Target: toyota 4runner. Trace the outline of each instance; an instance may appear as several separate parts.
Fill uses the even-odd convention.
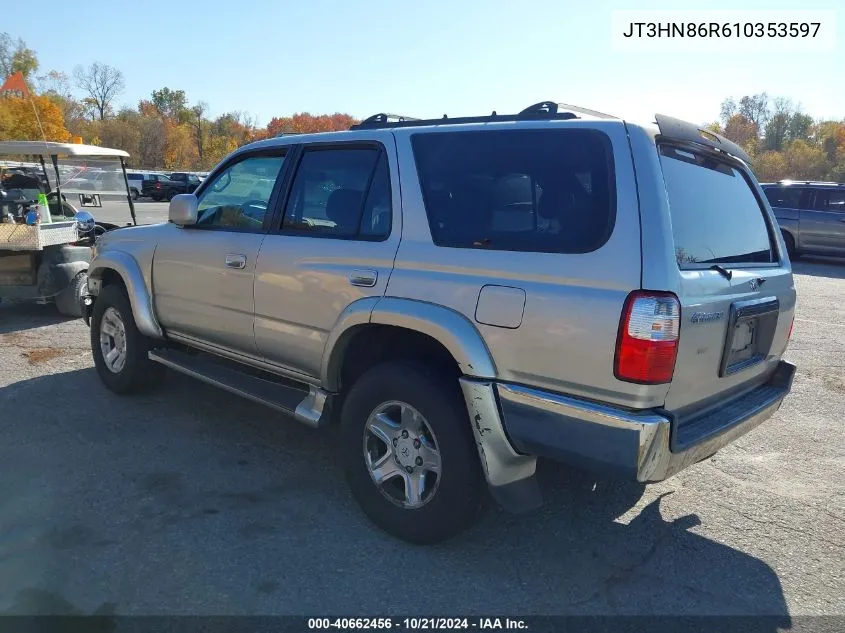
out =
[[[374,524],[411,542],[435,542],[461,531],[477,516],[487,489],[506,508],[521,512],[541,503],[534,471],[538,457],[552,458],[646,482],[660,481],[712,454],[773,415],[790,389],[795,367],[781,359],[791,332],[796,298],[789,259],[774,216],[739,147],[720,136],[664,115],[643,126],[580,108],[545,102],[516,114],[421,121],[378,114],[344,132],[279,137],[247,145],[227,157],[195,191],[172,199],[168,223],[115,230],[99,239],[89,271],[89,295],[84,298],[96,370],[107,387],[120,394],[153,386],[165,366],[274,408],[310,426],[340,423],[340,453],[353,495]]]

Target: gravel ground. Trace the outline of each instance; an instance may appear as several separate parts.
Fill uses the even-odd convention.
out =
[[[845,306],[845,264],[814,260],[795,264],[800,305],[787,358],[799,365],[793,391],[774,418],[713,457],[662,483],[648,486],[600,480],[552,463],[540,465],[547,505],[529,515],[511,516],[494,507],[476,528],[446,544],[423,549],[387,537],[369,525],[347,493],[332,446],[333,431],[316,431],[231,395],[171,373],[165,387],[149,395],[121,399],[104,389],[93,370],[87,329],[81,321],[59,319],[50,307],[0,305],[0,613],[239,614],[383,615],[388,614],[767,614],[786,627],[795,615],[845,614]]]

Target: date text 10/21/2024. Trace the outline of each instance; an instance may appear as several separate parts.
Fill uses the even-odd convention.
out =
[[[482,617],[470,618],[436,618],[432,617],[392,618],[362,618],[309,618],[308,623],[308,630],[389,630],[393,629],[402,630],[493,630],[527,630],[528,626],[525,621],[517,618]]]

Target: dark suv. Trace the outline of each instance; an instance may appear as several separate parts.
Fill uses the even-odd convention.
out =
[[[153,200],[160,201],[164,199],[171,200],[176,194],[193,193],[202,181],[196,175],[183,172],[175,172],[167,176],[159,176],[154,182],[146,183],[141,195],[150,196]]]
[[[142,183],[142,187],[140,193],[141,197],[149,197],[154,200],[159,201],[165,198],[169,198],[168,193],[168,186],[171,182],[168,177],[161,174],[145,174]]]
[[[174,172],[169,175],[169,178],[172,182],[175,193],[193,193],[202,182],[198,176],[190,173],[178,172]]]
[[[785,180],[777,183],[769,183],[761,185],[777,219],[791,258],[806,254],[845,256],[845,184],[808,181],[801,182]]]

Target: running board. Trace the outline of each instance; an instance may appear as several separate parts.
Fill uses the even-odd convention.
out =
[[[201,355],[195,355],[172,349],[159,349],[148,352],[149,359],[169,368],[276,410],[293,417],[297,420],[315,428],[326,425],[329,419],[327,403],[329,394],[313,386],[304,385],[300,388],[261,378],[225,365],[207,360]]]

